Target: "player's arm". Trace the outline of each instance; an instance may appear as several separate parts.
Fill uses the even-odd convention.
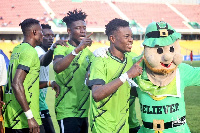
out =
[[[117,79],[116,79],[109,83],[104,85],[93,85],[92,88],[92,96],[95,101],[98,102],[101,100],[102,100],[110,95],[116,91],[123,83],[118,77]]]
[[[61,72],[67,68],[68,68],[72,61],[78,53],[88,46],[89,46],[93,43],[92,42],[91,38],[88,38],[94,33],[91,33],[91,34],[84,38],[82,40],[78,46],[69,54],[62,58],[55,58],[53,62],[53,68],[56,73],[60,73]]]
[[[47,51],[47,53],[41,56],[40,57],[40,66],[45,66],[45,67],[49,65],[51,62],[53,58],[53,49],[52,51],[51,49]]]
[[[52,87],[53,91],[54,89],[56,93],[56,96],[57,98],[60,92],[60,86],[54,81],[40,81],[39,84],[39,88],[42,89],[48,87]]]
[[[139,61],[134,64],[127,72],[123,74],[118,78],[104,85],[93,85],[92,88],[92,95],[93,99],[97,102],[101,100],[102,100],[107,97],[113,93],[127,80],[131,78],[135,78],[137,76],[141,75],[143,70],[142,71],[142,67],[139,66],[139,63],[143,60],[143,56]]]
[[[53,54],[54,50],[58,44],[59,45],[60,45],[68,47],[67,43],[65,43],[67,42],[63,40],[59,40],[57,41],[53,44],[52,45],[48,51],[47,50],[46,54],[42,55],[40,58],[40,64],[41,66],[45,66],[45,67],[49,65],[51,62],[53,58]]]
[[[25,79],[27,74],[24,70],[20,69],[17,69],[11,86],[12,86],[14,94],[16,98],[26,115],[27,116],[29,128],[31,132],[36,132],[40,130],[39,127],[39,126],[35,120],[29,107],[28,103],[26,99],[25,92],[24,88],[23,83]]]

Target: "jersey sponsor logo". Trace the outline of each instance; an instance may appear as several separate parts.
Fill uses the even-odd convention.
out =
[[[11,59],[10,60],[18,59],[20,54],[21,53],[15,53],[11,55]]]
[[[175,104],[168,105],[158,106],[151,106],[140,104],[141,105],[140,108],[141,106],[141,111],[142,113],[151,114],[165,114],[172,113],[178,111],[179,111],[179,103],[175,103]]]

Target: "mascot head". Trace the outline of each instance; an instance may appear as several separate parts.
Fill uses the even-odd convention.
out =
[[[151,25],[150,23],[146,29],[145,39],[143,43],[144,47],[144,60],[147,67],[153,72],[159,74],[168,74],[174,71],[181,62],[182,62],[183,58],[181,54],[181,49],[179,44],[178,39],[181,39],[181,34],[176,32],[168,23],[162,21],[160,22],[152,22]]]

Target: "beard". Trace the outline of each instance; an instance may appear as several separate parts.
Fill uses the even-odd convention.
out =
[[[148,62],[146,58],[147,57],[144,57],[144,61],[147,67],[148,68],[153,72],[159,74],[164,74],[165,75],[171,73],[176,70],[177,67],[170,69],[161,69],[153,68]]]

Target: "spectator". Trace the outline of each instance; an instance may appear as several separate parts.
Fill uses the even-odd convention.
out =
[[[193,53],[191,49],[190,56],[191,63],[192,65],[193,57]]]

